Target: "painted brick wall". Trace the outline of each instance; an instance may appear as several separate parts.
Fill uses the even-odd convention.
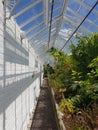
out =
[[[20,35],[21,31],[15,22],[12,18],[6,21],[6,30],[4,35],[4,27],[3,22],[4,24],[3,11],[3,5],[1,1],[0,2],[0,130],[27,130],[27,124],[29,123],[30,113],[35,110],[34,109],[36,105],[40,90],[40,85],[42,82],[41,72],[43,68],[42,67],[38,61],[38,65],[36,68],[35,61],[37,59],[36,55],[34,51],[28,43],[29,42],[25,39],[21,42]],[[31,76],[34,75],[33,77]]]

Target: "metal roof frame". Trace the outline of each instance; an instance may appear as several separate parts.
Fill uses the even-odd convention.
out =
[[[44,12],[44,22],[46,26],[48,26],[49,16],[49,0],[43,0]]]
[[[20,11],[14,14],[13,13],[14,18],[15,18],[21,15],[27,11],[28,10],[32,8],[40,2],[43,0],[37,0],[33,2],[31,3],[33,4],[30,4],[24,8]]]
[[[63,22],[63,17],[65,9],[67,6],[68,0],[65,0],[62,8],[62,12],[60,16],[61,16],[61,18],[58,24],[57,30],[56,31],[55,38],[53,44],[54,47],[55,41],[56,39],[60,30],[62,22]]]
[[[90,10],[90,6],[86,5],[86,4],[79,0],[73,0],[85,8],[89,10]],[[98,13],[95,9],[91,11],[93,12],[93,13],[97,15],[98,15]]]
[[[73,14],[77,17],[81,18],[79,19],[82,20],[83,18],[84,17],[78,14],[78,13],[73,11],[73,10],[68,7],[67,10]],[[85,21],[89,23],[87,24],[90,24],[95,27],[98,28],[98,26],[91,21],[92,20],[86,19]],[[70,17],[72,17],[71,15]]]
[[[33,39],[33,37],[35,37],[39,35],[39,34],[47,29],[49,29],[50,25],[49,23],[47,27],[46,26],[42,29],[33,35],[34,36],[29,37],[29,41],[32,41]],[[58,20],[59,18],[60,20],[61,16],[58,17],[58,16],[53,20],[52,25],[53,26]]]
[[[66,17],[68,16],[64,16],[64,20],[66,24],[66,22],[71,25],[75,28],[77,28],[77,26],[81,23],[76,23],[72,21],[72,19]],[[80,29],[82,32],[86,32],[86,33],[90,34],[90,31],[84,27],[82,26],[81,25]],[[81,22],[81,21],[80,20],[80,22]]]
[[[43,15],[43,12],[40,12],[40,13],[30,18],[30,19],[26,21],[21,24],[20,23],[20,28],[22,28],[28,24],[36,19],[42,15]]]
[[[45,23],[43,21],[30,28],[26,31],[26,35],[27,35],[39,26]]]
[[[70,40],[76,32],[86,19],[92,11],[96,6],[98,3],[98,1],[97,1],[87,14],[81,22],[73,32],[66,42],[65,43],[63,47],[60,49],[63,50],[66,45]]]
[[[11,17],[13,12],[16,7],[21,1],[22,0],[17,0],[17,1],[12,8],[10,12],[9,19]]]
[[[75,0],[71,1],[65,0],[41,0],[32,0],[30,1],[31,3],[27,5],[28,4],[23,4],[25,5],[24,7],[19,9],[19,12],[16,8],[19,6],[20,3],[25,2],[21,0],[8,0],[12,2],[14,2],[14,6],[12,3],[12,7],[10,10],[10,16],[13,16],[16,20],[22,30],[25,31],[25,36],[27,37],[29,42],[33,48],[34,48],[38,55],[42,55],[48,57],[46,53],[47,53],[47,49],[53,46],[56,47],[58,46],[58,48],[60,51],[64,50],[65,46],[69,41],[70,43],[70,39],[73,38],[75,33],[80,34],[88,34],[93,32],[97,30],[98,29],[97,18],[96,16],[98,16],[98,10],[97,8],[90,9],[92,8],[89,3],[81,0]],[[26,13],[27,13],[33,9],[33,8],[36,9],[37,7],[37,3],[38,4],[41,6],[42,10],[38,13],[37,12],[39,11],[35,11],[35,14],[28,18],[28,16],[26,19]],[[96,18],[93,20],[97,20],[95,21],[94,22],[90,16],[88,19],[86,13],[91,11]],[[68,37],[67,33],[69,32],[65,31],[64,33],[66,33],[65,36],[61,33],[58,33],[64,29],[64,27],[67,31],[68,29],[70,30],[71,28],[71,32]],[[81,8],[85,10],[85,14],[79,13],[81,10]],[[18,20],[20,17],[18,16],[22,16],[24,20],[22,21],[23,20],[18,21]],[[75,6],[71,6],[75,4],[77,3],[77,8],[75,9],[72,8]],[[57,43],[57,40],[60,40],[61,38],[62,43],[60,44]],[[96,0],[97,5],[98,4],[98,0]],[[63,43],[63,40],[65,40],[65,43]],[[86,22],[83,24],[84,20]],[[40,4],[38,3],[43,2]],[[58,4],[59,6],[55,5]],[[94,3],[93,0],[92,3]],[[15,8],[16,9],[16,13],[15,10]],[[45,59],[43,58],[42,58],[43,60]],[[46,57],[45,61],[47,59]],[[36,8],[33,7],[35,7],[36,5]],[[88,25],[87,27],[85,26]],[[38,56],[41,57],[43,56]],[[54,9],[53,7],[54,5]],[[51,17],[52,15],[52,19]],[[93,31],[92,29],[93,27]],[[45,49],[44,47],[45,45]]]

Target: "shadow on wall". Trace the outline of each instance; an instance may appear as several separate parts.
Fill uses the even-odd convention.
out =
[[[27,116],[29,116],[30,110],[32,106],[30,105],[34,105],[34,100],[36,99],[36,95],[34,91],[35,91],[34,87],[36,87],[36,84],[34,84],[35,80],[38,78],[39,74],[35,74],[37,75],[32,78],[32,72],[29,72],[29,53],[18,43],[6,32],[6,41],[4,45],[3,62],[3,70],[2,77],[0,74],[0,130],[20,130],[24,129],[23,126],[23,125],[27,119]]]
[[[26,117],[27,115],[30,111],[30,100],[33,100],[29,98],[32,98],[30,97],[31,93],[30,91],[32,91],[34,94],[32,83],[33,83],[35,79],[33,80],[31,76],[26,78],[16,82],[16,83],[11,84],[11,85],[6,87],[0,91],[0,112],[1,116],[3,113],[3,129],[0,129],[1,130],[12,130],[9,128],[13,128],[13,130],[15,126],[17,129],[18,130],[22,127],[20,123],[19,124],[19,120],[22,124],[24,119],[25,121],[27,117]],[[8,124],[11,125],[12,123],[12,126],[7,126]],[[34,99],[37,97],[31,97]],[[18,128],[16,127],[17,125],[18,127]],[[35,94],[34,96],[36,96]],[[15,121],[16,119],[16,123]],[[34,104],[34,101],[33,102]]]
[[[33,83],[32,77],[30,77],[32,76],[28,77],[19,81],[16,82],[12,84],[9,85],[11,86],[8,86],[0,90],[0,113],[4,112],[2,111],[4,110],[16,99],[20,94],[21,96],[21,93]]]

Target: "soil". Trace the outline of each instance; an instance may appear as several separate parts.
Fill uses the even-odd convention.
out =
[[[92,110],[90,109],[81,110],[81,112],[77,114],[70,115],[64,114],[63,119],[64,124],[66,128],[66,130],[98,130],[98,105],[97,103],[93,103],[95,104],[92,104],[93,108]],[[59,92],[59,94],[57,93],[55,93],[55,99],[57,103],[58,104],[59,104],[62,98],[62,94],[61,96]]]
[[[98,104],[95,108],[95,105],[94,108],[91,112],[91,110],[86,110],[84,111],[82,110],[81,114],[75,114],[68,117],[70,118],[66,118],[66,116],[63,116],[63,121],[65,125],[66,129],[67,130],[98,130],[98,109],[97,111],[98,107]]]

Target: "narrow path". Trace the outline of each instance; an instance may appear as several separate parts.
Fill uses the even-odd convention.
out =
[[[50,91],[49,93],[47,82],[45,78],[43,82],[43,87],[41,89],[40,95],[38,100],[38,104],[36,109],[34,119],[32,123],[31,130],[58,130],[57,124],[56,122],[55,115],[52,102],[51,100]]]

